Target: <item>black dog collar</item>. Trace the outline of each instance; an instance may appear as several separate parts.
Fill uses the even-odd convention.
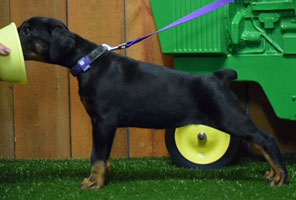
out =
[[[102,46],[98,46],[98,47],[91,52],[91,53],[84,57],[83,57],[76,62],[78,63],[74,65],[70,70],[73,76],[77,76],[79,73],[83,71],[84,72],[88,71],[90,68],[92,63],[102,55],[108,50],[106,47]]]

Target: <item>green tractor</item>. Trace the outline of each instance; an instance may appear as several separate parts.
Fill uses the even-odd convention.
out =
[[[296,0],[238,0],[228,5],[199,18],[159,34],[162,52],[166,54],[174,54],[175,69],[191,73],[206,74],[225,68],[230,68],[236,70],[238,74],[238,81],[249,81],[256,82],[261,86],[278,118],[290,120],[296,120],[296,68]],[[166,145],[174,161],[180,166],[193,168],[222,168],[231,162],[238,151],[240,140],[218,130],[200,124],[196,124],[185,127],[181,127],[173,130],[167,130],[166,137]],[[214,1],[212,0],[150,0],[157,28],[160,29],[180,18]]]

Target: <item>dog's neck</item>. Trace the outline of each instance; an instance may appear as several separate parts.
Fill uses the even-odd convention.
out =
[[[76,44],[72,51],[70,53],[68,57],[64,58],[56,63],[58,64],[66,67],[70,69],[71,68],[76,64],[79,59],[87,55],[91,52],[96,48],[98,47],[98,45],[92,42],[87,40],[76,34],[75,35],[75,40]]]

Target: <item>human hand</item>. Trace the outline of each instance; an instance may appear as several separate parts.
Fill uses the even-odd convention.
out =
[[[11,50],[2,44],[0,42],[0,55],[6,56],[4,55],[9,55]]]

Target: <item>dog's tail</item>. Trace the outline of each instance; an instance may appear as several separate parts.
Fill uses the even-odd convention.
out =
[[[218,79],[224,83],[228,83],[230,81],[237,79],[237,72],[235,70],[231,69],[221,69],[223,70],[219,70],[214,73],[214,74]]]

